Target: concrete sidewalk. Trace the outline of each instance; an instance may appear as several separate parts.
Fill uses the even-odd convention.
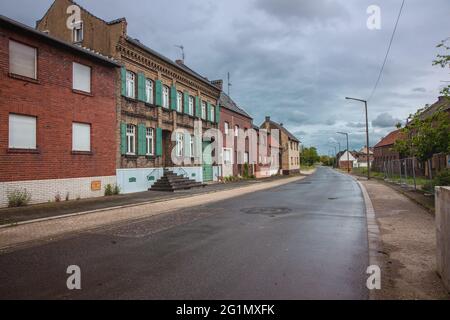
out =
[[[73,233],[99,228],[114,224],[132,221],[136,221],[167,212],[183,209],[189,207],[201,206],[210,203],[220,201],[258,191],[272,188],[300,180],[305,178],[305,176],[294,176],[267,180],[263,182],[257,182],[249,184],[242,184],[237,187],[219,190],[215,192],[191,194],[176,198],[157,202],[136,204],[129,206],[107,209],[87,214],[73,215],[71,216],[8,227],[0,229],[0,251],[8,251],[20,247],[35,244],[37,240],[43,241],[52,240],[59,237],[65,237]],[[185,197],[189,197],[188,201]]]
[[[382,277],[382,289],[374,293],[374,299],[450,299],[449,295],[445,290],[436,272],[436,238],[434,217],[426,210],[386,184],[375,180],[358,179],[365,187],[373,204],[376,220],[379,226],[381,239],[380,258]]]
[[[189,197],[193,195],[212,193],[256,184],[260,183],[273,181],[287,178],[283,176],[278,176],[256,180],[244,180],[228,183],[220,183],[210,184],[203,188],[198,188],[174,192],[149,191],[129,194],[123,194],[115,196],[66,201],[39,204],[25,207],[13,208],[4,208],[0,209],[0,226],[15,224],[38,219],[43,219],[86,212],[139,204],[158,202]],[[305,172],[306,175],[312,172]]]

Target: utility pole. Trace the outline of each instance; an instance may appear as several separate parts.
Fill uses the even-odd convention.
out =
[[[366,140],[367,160],[367,177],[369,181],[370,179],[370,157],[369,138],[368,119],[368,111],[367,102],[366,100],[348,97],[344,98],[348,100],[353,100],[361,102],[363,102],[365,106],[366,127]]]
[[[346,149],[347,155],[347,165],[348,173],[350,173],[350,169],[349,156],[349,144],[348,133],[344,132],[337,132],[337,134],[345,135],[346,136],[347,146],[347,151]]]

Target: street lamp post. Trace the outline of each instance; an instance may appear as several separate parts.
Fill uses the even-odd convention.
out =
[[[346,149],[347,155],[347,165],[348,173],[350,173],[349,155],[349,146],[348,133],[344,132],[337,132],[337,134],[341,134],[346,136],[347,150]]]
[[[367,175],[368,181],[370,178],[370,158],[369,139],[368,120],[368,111],[367,102],[366,100],[348,97],[344,98],[348,100],[353,100],[361,102],[363,102],[365,106],[366,126],[366,140],[367,160]]]

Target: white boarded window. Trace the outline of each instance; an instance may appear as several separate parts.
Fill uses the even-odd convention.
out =
[[[36,149],[36,117],[12,114],[9,114],[9,148],[14,149]]]
[[[126,135],[127,139],[127,154],[134,155],[135,153],[135,143],[136,139],[135,138],[136,128],[134,125],[130,124],[128,124],[127,127],[127,131]]]
[[[202,100],[201,116],[202,119],[206,119],[206,118],[207,103],[203,101]]]
[[[78,123],[74,122],[72,125],[72,150],[75,151],[90,152],[91,150],[91,128],[90,124]]]
[[[36,71],[37,61],[37,51],[35,48],[13,41],[9,41],[9,53],[10,73],[34,79],[38,78],[37,77]]]
[[[227,165],[228,164],[232,164],[232,149],[228,148],[224,148],[223,151],[223,164]]]
[[[193,115],[194,113],[194,97],[190,96],[189,97],[188,113],[189,115]]]
[[[165,108],[169,108],[169,87],[165,86],[163,86],[163,107]]]
[[[224,134],[227,135],[229,134],[229,124],[228,122],[224,122]]]
[[[177,111],[181,113],[183,109],[183,95],[182,93],[178,91],[177,94]]]
[[[184,134],[182,133],[177,133],[176,136],[176,154],[178,157],[182,157],[184,154]]]
[[[146,79],[146,102],[150,104],[153,104],[153,81],[149,79]]]
[[[126,76],[126,96],[130,98],[135,98],[135,74],[129,71],[127,71]]]
[[[91,91],[91,67],[87,66],[74,62],[73,65],[73,89],[81,91],[90,93]]]
[[[213,122],[215,121],[215,108],[216,107],[212,106],[210,108],[210,121]]]
[[[146,128],[146,154],[149,155],[153,155],[154,153],[154,133],[153,128]]]
[[[77,43],[83,41],[84,34],[83,29],[83,22],[79,22],[75,24],[73,28],[73,42]]]

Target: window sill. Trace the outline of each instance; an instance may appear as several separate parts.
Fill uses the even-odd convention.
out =
[[[24,76],[18,75],[13,73],[9,73],[9,77],[15,79],[19,80],[36,84],[41,84],[39,80],[37,79],[31,78]]]
[[[9,153],[14,154],[40,154],[40,151],[37,149],[26,149],[14,148],[10,148],[6,151]]]
[[[135,154],[125,154],[124,157],[130,159],[136,159],[139,157]]]
[[[91,151],[72,151],[71,154],[74,155],[83,155],[92,156],[93,154],[93,152]]]
[[[122,95],[123,98],[128,101],[131,102],[137,103],[139,101],[135,98],[134,98]]]
[[[153,160],[157,157],[154,155],[145,155],[145,158],[149,160]]]
[[[79,90],[75,89],[72,89],[72,91],[73,93],[86,96],[93,97],[93,94],[92,93]]]

